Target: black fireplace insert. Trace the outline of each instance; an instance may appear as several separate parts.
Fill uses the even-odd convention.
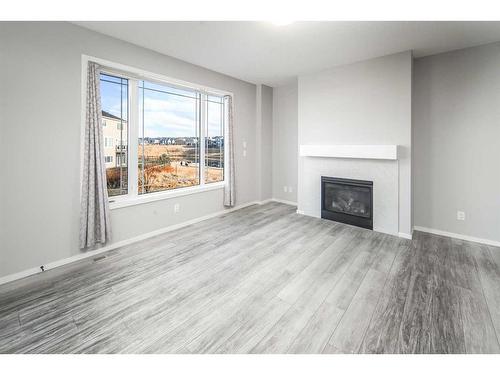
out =
[[[373,229],[373,181],[367,181],[329,177],[321,176],[321,217],[327,219],[361,227],[369,229]]]

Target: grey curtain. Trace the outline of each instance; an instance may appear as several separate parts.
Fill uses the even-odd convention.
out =
[[[233,207],[235,204],[235,181],[234,153],[233,132],[233,104],[231,96],[224,96],[225,107],[227,108],[226,121],[227,132],[226,137],[225,144],[227,155],[227,162],[228,164],[225,169],[225,173],[226,185],[224,191],[224,206],[229,207]]]
[[[110,238],[110,227],[109,210],[103,144],[103,137],[101,123],[100,79],[99,72],[99,66],[95,63],[89,61],[87,76],[86,105],[86,112],[84,142],[84,151],[83,174],[81,195],[80,240],[80,248],[83,249],[92,247],[99,243],[104,245]]]

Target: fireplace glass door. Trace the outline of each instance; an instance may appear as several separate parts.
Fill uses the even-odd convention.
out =
[[[369,181],[353,180],[328,177],[322,177],[322,217],[333,220],[353,225],[357,225],[366,228],[372,229],[372,205],[373,197],[372,193],[373,183]]]
[[[370,188],[358,186],[330,183],[326,183],[325,188],[325,208],[331,211],[344,213],[364,217],[370,217],[371,208],[371,204],[370,200],[371,192]]]

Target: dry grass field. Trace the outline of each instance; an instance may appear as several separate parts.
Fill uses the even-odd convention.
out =
[[[146,164],[143,175],[144,179],[140,183],[140,192],[143,185],[146,192],[151,192],[182,187],[194,186],[199,184],[199,170],[197,149],[193,146],[175,145],[144,145],[144,155],[146,160],[153,160],[166,155],[169,161],[169,165],[155,166]],[[223,168],[209,167],[206,170],[206,183],[215,182],[223,180]],[[219,150],[215,150],[209,149],[209,157],[220,158]],[[142,147],[140,147],[140,152],[142,152]]]
[[[158,157],[164,154],[169,155],[172,159],[179,158],[184,158],[188,153],[188,147],[183,145],[144,145],[144,155],[148,157]],[[142,146],[139,146],[139,155],[143,154],[142,153]]]
[[[183,187],[195,186],[199,184],[199,156],[196,147],[181,145],[144,145],[144,170],[142,170],[142,160],[140,156],[139,175],[139,193],[145,193],[154,192]],[[126,179],[127,167],[123,168],[107,168],[108,192],[110,196],[118,195],[126,193]],[[223,169],[215,166],[207,166],[206,170],[205,183],[223,181]],[[208,159],[217,162],[223,157],[219,149],[208,148]],[[139,146],[139,155],[142,155],[143,147]],[[119,183],[121,178],[122,184]]]

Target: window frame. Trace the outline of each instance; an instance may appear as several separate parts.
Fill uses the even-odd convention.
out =
[[[83,158],[85,118],[85,102],[87,67],[89,62],[94,62],[100,65],[102,73],[120,76],[129,80],[128,95],[128,149],[127,153],[128,167],[128,193],[126,194],[109,198],[110,209],[119,208],[198,193],[224,188],[227,184],[226,171],[223,171],[224,181],[205,183],[205,145],[201,146],[205,142],[207,117],[205,108],[207,96],[212,95],[234,97],[233,93],[193,83],[172,78],[130,66],[82,54],[82,88],[81,143],[81,160],[80,177],[83,178]],[[179,88],[194,90],[200,92],[202,96],[202,110],[200,128],[200,183],[198,185],[144,194],[138,194],[138,148],[129,146],[138,140],[139,126],[138,85],[141,80],[153,82]],[[224,126],[224,169],[228,164],[228,153],[226,149],[228,130],[225,116],[223,116]]]

